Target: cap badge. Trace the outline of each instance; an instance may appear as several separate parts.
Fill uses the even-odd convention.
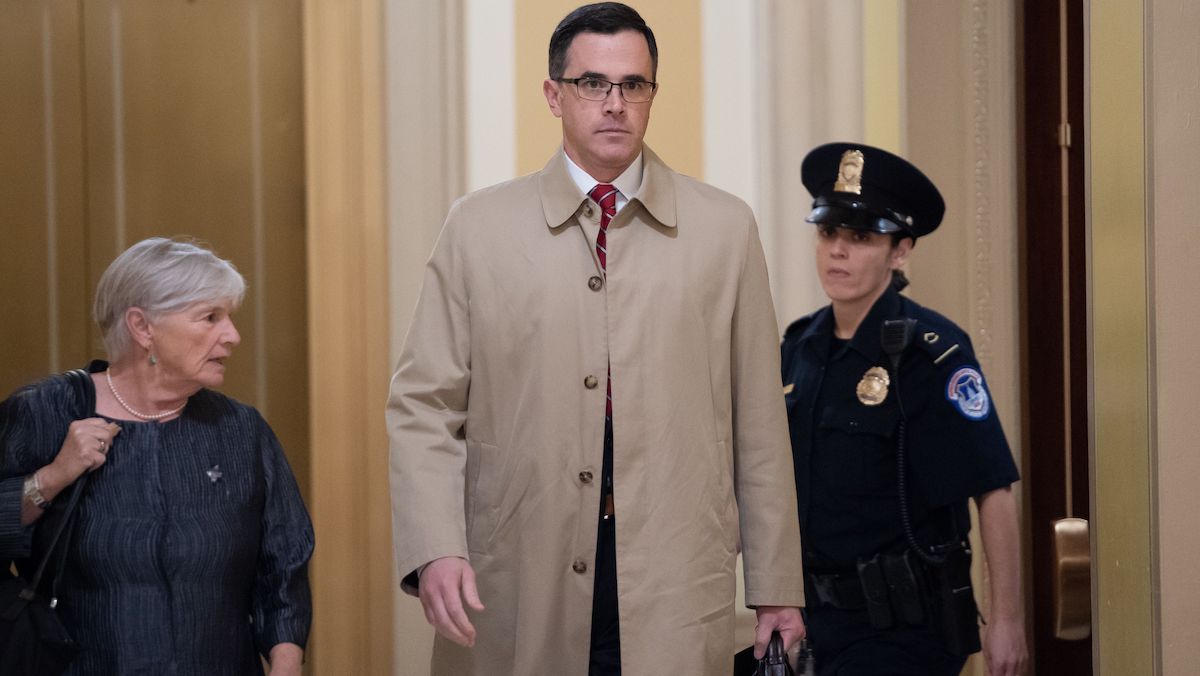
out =
[[[864,156],[862,150],[848,150],[843,153],[839,166],[837,178],[834,185],[834,191],[843,192],[861,195],[861,180],[864,164]]]
[[[867,370],[857,385],[856,390],[857,397],[862,404],[869,406],[875,406],[880,404],[887,398],[890,376],[884,368],[876,366]]]

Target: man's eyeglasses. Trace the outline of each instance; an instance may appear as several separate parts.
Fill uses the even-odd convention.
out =
[[[592,77],[580,78],[555,78],[560,82],[575,84],[579,98],[594,101],[605,101],[613,87],[617,87],[624,101],[630,103],[639,103],[651,101],[657,88],[657,83],[643,80],[631,80],[619,82],[612,82],[604,79]]]

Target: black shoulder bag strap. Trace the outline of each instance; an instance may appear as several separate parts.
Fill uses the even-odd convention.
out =
[[[46,568],[58,547],[60,541],[64,542],[62,553],[58,558],[55,573],[50,587],[51,608],[56,605],[57,587],[65,568],[66,550],[73,535],[76,511],[80,498],[90,475],[84,472],[72,485],[67,504],[58,522],[32,579],[22,594],[28,600],[32,600],[34,594],[38,588]],[[93,417],[95,413],[95,390],[89,373],[83,369],[74,369],[65,374],[72,384],[76,397],[76,419]],[[66,534],[65,542],[62,538]]]

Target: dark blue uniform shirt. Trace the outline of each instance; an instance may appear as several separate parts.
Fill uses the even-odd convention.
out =
[[[967,498],[1015,483],[1019,476],[967,335],[953,323],[889,288],[873,307],[850,341],[839,341],[833,336],[834,318],[829,306],[791,324],[782,342],[782,373],[788,412],[806,569],[810,573],[852,570],[857,560],[881,551],[899,551],[907,546],[899,512],[897,450],[900,409],[896,399],[898,383],[906,419],[907,492],[913,529],[923,545],[938,544],[966,534],[970,527]],[[901,359],[898,379],[880,342],[884,320],[906,317],[917,320],[916,330]],[[890,382],[881,402],[870,406],[859,399],[858,385],[873,366],[886,369]]]

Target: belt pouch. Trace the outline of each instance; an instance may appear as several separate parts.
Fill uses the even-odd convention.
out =
[[[921,592],[919,586],[916,572],[912,566],[906,552],[902,554],[886,555],[882,557],[885,575],[890,588],[892,602],[899,619],[909,626],[921,626],[925,619]]]
[[[880,555],[877,554],[870,559],[864,560],[860,559],[857,564],[858,576],[865,600],[870,621],[872,627],[878,629],[891,629],[895,623],[889,600],[888,587],[880,561]]]
[[[980,650],[980,640],[977,619],[978,613],[973,594],[970,576],[970,550],[964,547],[951,550],[947,555],[944,564],[936,570],[939,583],[940,624],[947,652],[959,656],[967,656]]]

